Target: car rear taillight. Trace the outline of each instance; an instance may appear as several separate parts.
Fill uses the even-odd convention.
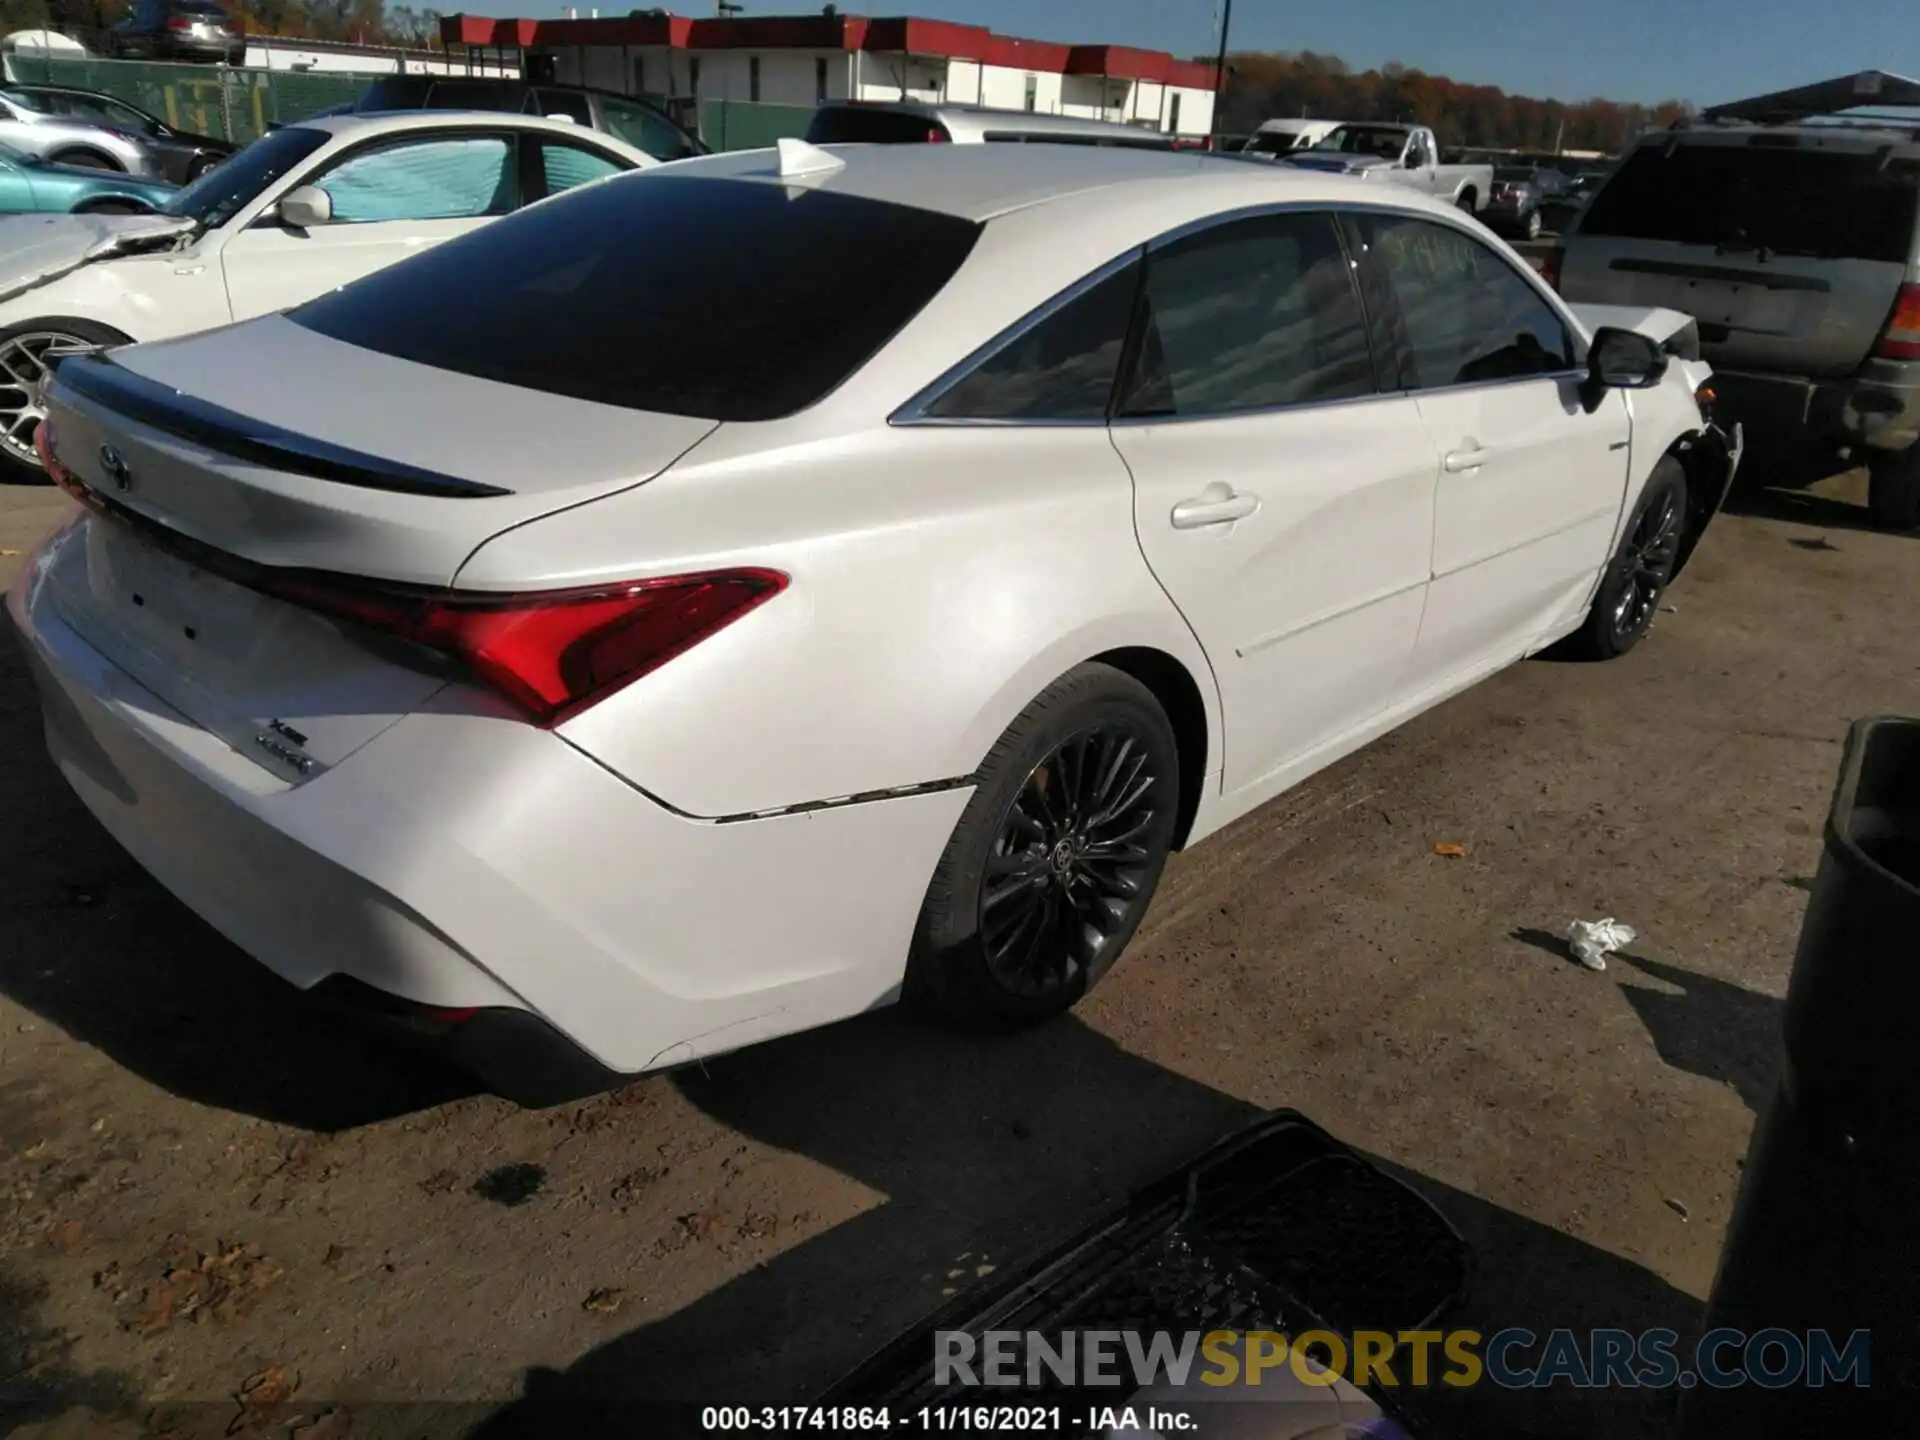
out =
[[[539,724],[552,725],[647,674],[711,636],[785,588],[789,578],[776,570],[743,569],[639,580],[575,590],[496,595],[454,591],[432,594],[395,590],[341,576],[263,571],[248,583],[285,601],[361,626],[399,636],[452,657],[475,679],[499,692]]]
[[[190,17],[182,15],[171,15],[167,18],[166,26],[169,30],[180,31],[189,31],[193,28],[194,22]]]
[[[1894,307],[1874,352],[1878,358],[1901,360],[1920,360],[1920,284],[1908,283],[1901,286]]]
[[[926,139],[927,143],[946,143],[950,142],[950,136],[943,126],[933,126],[928,129]]]
[[[186,538],[117,504],[84,484],[56,459],[50,419],[36,428],[35,448],[51,479],[95,513],[128,526],[210,574],[334,619],[411,641],[452,658],[474,679],[500,693],[538,724],[549,727],[666,664],[785,589],[790,579],[781,571],[747,568],[644,579],[577,589],[494,594],[394,585],[331,573],[264,566]]]
[[[1558,292],[1561,280],[1561,270],[1564,250],[1557,246],[1546,250],[1532,257],[1536,271],[1548,286]]]

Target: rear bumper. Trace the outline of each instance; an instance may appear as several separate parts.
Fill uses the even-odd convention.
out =
[[[1718,394],[1722,413],[1757,433],[1808,438],[1878,450],[1905,450],[1920,440],[1920,363],[1871,360],[1852,376],[1832,380],[1738,371],[1715,366],[1713,384]]]
[[[40,577],[56,537],[6,598],[40,691],[49,751],[76,794],[127,851],[191,909],[284,979],[309,991],[342,979],[417,1007],[477,1013],[435,1040],[458,1059],[505,1087],[523,1052],[543,1057],[535,1067],[605,1080],[684,1062],[850,1015],[895,999],[924,889],[969,792],[950,791],[722,825],[669,812],[558,738],[492,711],[455,686],[312,781],[289,784],[191,722],[108,660],[61,617]]]

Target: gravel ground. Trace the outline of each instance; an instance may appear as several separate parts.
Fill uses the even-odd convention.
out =
[[[45,762],[28,681],[10,646],[0,660],[0,1420],[44,1435],[448,1432],[478,1418],[552,1434],[569,1400],[793,1398],[813,1391],[952,1290],[1057,1236],[1263,1108],[1294,1106],[1429,1192],[1476,1243],[1480,1270],[1464,1321],[1482,1326],[1697,1325],[1754,1115],[1769,1087],[1777,1016],[1844,730],[1859,715],[1920,711],[1920,660],[1908,632],[1920,591],[1920,540],[1861,529],[1857,474],[1721,519],[1645,645],[1616,666],[1522,665],[1409,725],[1178,859],[1130,956],[1075,1017],[1037,1032],[989,1040],[954,1038],[881,1013],[550,1111],[519,1111],[312,1009],[201,923],[123,857]],[[1660,1397],[1475,1392],[1452,1397],[1461,1435],[1653,1433]],[[1643,938],[1603,975],[1575,968],[1548,933],[1574,916],[1625,918]],[[66,503],[50,490],[0,488],[0,585]]]

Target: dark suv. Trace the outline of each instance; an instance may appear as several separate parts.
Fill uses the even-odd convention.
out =
[[[612,92],[562,84],[534,84],[523,80],[457,76],[396,75],[375,81],[354,103],[325,113],[376,113],[424,109],[504,111],[568,119],[581,126],[609,134],[664,162],[707,153],[709,147],[658,109],[638,99]]]
[[[1755,449],[1809,442],[1846,453],[1869,469],[1870,508],[1877,523],[1892,529],[1920,528],[1920,137],[1913,128],[1854,124],[1704,124],[1645,137],[1627,154],[1571,228],[1559,266],[1559,287],[1569,301],[1670,308],[1694,315],[1722,413],[1745,424]]]
[[[108,29],[106,47],[113,57],[220,62],[236,66],[245,62],[246,42],[240,26],[228,11],[211,0],[136,0],[128,16]]]

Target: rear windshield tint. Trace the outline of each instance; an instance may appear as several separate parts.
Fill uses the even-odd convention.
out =
[[[610,405],[725,421],[768,421],[805,408],[845,381],[952,278],[981,233],[978,224],[939,213],[838,194],[765,183],[656,174],[582,188],[292,310],[296,323],[347,344],[436,368]]]
[[[812,144],[859,143],[893,144],[943,142],[951,138],[944,124],[927,117],[899,111],[859,109],[849,107],[826,107],[816,111],[804,138]]]
[[[1586,235],[1659,240],[1823,258],[1905,263],[1912,251],[1917,210],[1920,206],[1920,166],[1911,160],[1887,159],[1870,152],[1840,152],[1801,147],[1681,143],[1645,145],[1631,154],[1596,196],[1579,228]]]

